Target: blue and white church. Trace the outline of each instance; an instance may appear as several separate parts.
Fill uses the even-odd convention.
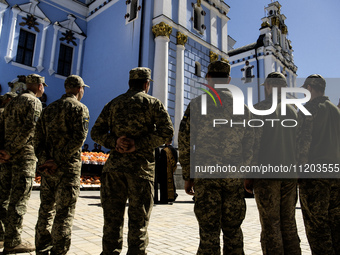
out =
[[[234,49],[235,42],[228,34],[228,14],[230,7],[222,0],[0,0],[0,73],[1,95],[10,90],[19,91],[25,87],[22,77],[31,73],[36,73],[45,77],[48,85],[46,91],[47,105],[60,97],[64,92],[64,81],[69,74],[79,74],[89,86],[82,101],[89,107],[91,119],[89,124],[91,128],[105,104],[128,89],[128,70],[138,66],[144,66],[152,69],[153,84],[149,93],[160,99],[168,110],[174,124],[175,132],[174,143],[176,147],[179,125],[184,111],[190,100],[200,94],[199,83],[205,76],[209,63],[219,59],[228,60],[232,66],[231,75],[242,89],[251,86],[254,90],[254,103],[265,98],[259,84],[271,71],[279,71],[285,74],[290,86],[295,86],[297,68],[294,64],[291,43],[287,38],[288,29],[284,22],[286,18],[281,12],[281,6],[278,2],[270,3],[266,9],[266,15],[262,20],[259,37],[255,43]],[[89,135],[86,142],[91,144],[91,139]]]
[[[296,87],[297,68],[294,64],[293,51],[291,41],[287,38],[288,30],[287,26],[285,23],[286,18],[284,14],[281,14],[281,7],[280,3],[276,1],[269,4],[265,9],[266,16],[262,18],[262,22],[260,30],[260,34],[256,42],[245,46],[228,51],[228,59],[231,65],[231,71],[232,83],[236,85],[244,91],[242,92],[246,95],[248,86],[249,87],[253,88],[253,102],[257,102],[261,101],[265,98],[264,91],[260,86],[264,81],[268,74],[275,71],[283,73],[286,76],[288,87]]]

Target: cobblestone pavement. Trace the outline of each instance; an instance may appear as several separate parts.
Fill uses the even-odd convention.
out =
[[[179,195],[176,201],[171,205],[155,205],[152,212],[149,228],[149,234],[150,242],[147,250],[149,255],[191,254],[195,254],[199,243],[198,226],[193,210],[193,202],[191,196],[186,195],[184,190],[177,190]],[[81,191],[76,210],[73,228],[71,249],[68,254],[80,255],[91,254],[100,254],[101,250],[101,243],[103,220],[102,209],[100,205],[99,191]],[[247,214],[242,226],[244,235],[245,255],[262,255],[260,241],[260,226],[256,204],[254,199],[246,199],[247,207]],[[40,202],[39,197],[39,191],[33,191],[28,206],[28,211],[24,218],[24,225],[22,239],[34,243],[34,231]],[[298,203],[296,212],[296,216],[303,255],[311,254],[304,229],[301,210]],[[127,229],[127,218],[124,227],[124,248],[121,254],[126,254],[127,249],[126,245]],[[34,252],[25,254],[36,254]]]

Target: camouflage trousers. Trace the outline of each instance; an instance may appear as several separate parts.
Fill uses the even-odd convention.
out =
[[[77,174],[74,175],[70,174],[64,174],[60,172],[54,175],[42,175],[40,190],[40,199],[41,201],[35,235],[36,255],[48,254],[50,250],[50,254],[59,255],[66,254],[70,248],[71,242],[71,234],[76,204],[80,190],[80,176]]]
[[[128,255],[139,255],[146,254],[146,248],[148,244],[148,236],[147,229],[153,205],[153,197],[154,187],[153,182],[130,174],[118,172],[104,172],[101,177],[101,201],[103,209],[104,217],[103,238],[102,242],[103,250],[102,254],[105,255],[120,254],[123,244],[123,232],[124,216],[127,199],[129,200],[128,217],[129,218],[128,225]]]
[[[308,241],[313,255],[340,255],[340,179],[326,180],[328,179],[315,179],[311,180],[303,179],[299,181],[299,187],[300,199],[304,222]]]
[[[0,241],[4,241],[4,237],[5,231],[4,222],[1,216],[0,223]],[[2,164],[0,164],[0,188],[2,191],[1,185],[2,173]],[[0,217],[2,213],[3,212],[1,211],[5,209],[5,207],[4,209],[2,205],[0,208]],[[0,195],[0,200],[1,198],[1,193]],[[5,171],[5,167],[4,169],[3,171]],[[3,213],[6,214],[8,213]]]
[[[36,160],[23,160],[21,161],[15,161],[1,165],[0,180],[0,217],[1,227],[3,230],[3,234],[2,238],[4,241],[4,246],[9,248],[17,246],[21,243],[21,238],[23,218],[27,210],[27,203],[31,194],[33,181],[33,177],[29,176],[25,173],[29,172],[36,168]]]
[[[261,232],[261,242],[262,250],[264,255],[269,255],[273,254],[278,255],[301,255],[300,241],[297,230],[295,215],[295,211],[297,200],[297,182],[262,179],[254,179],[254,192],[257,205],[259,212],[262,231]]]
[[[241,229],[241,225],[245,217],[246,207],[245,205],[243,185],[240,180],[234,179],[195,179],[195,202],[194,211],[199,224],[200,243],[197,253],[199,255],[216,255],[221,254],[220,241],[221,229],[223,233],[223,254],[234,255],[240,255],[244,254],[243,245],[243,234]]]

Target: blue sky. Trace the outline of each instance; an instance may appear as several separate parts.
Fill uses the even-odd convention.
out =
[[[282,0],[278,2],[282,5],[281,12],[287,18],[285,23],[288,27],[288,39],[292,40],[292,45],[294,52],[294,62],[298,69],[298,83],[302,81],[311,74],[318,73],[327,78],[326,95],[328,95],[333,103],[338,104],[340,96],[340,12],[340,0]],[[228,16],[231,19],[228,24],[228,32],[237,42],[233,48],[237,48],[257,41],[260,32],[261,18],[265,16],[264,7],[268,6],[271,0],[224,0],[231,7]]]

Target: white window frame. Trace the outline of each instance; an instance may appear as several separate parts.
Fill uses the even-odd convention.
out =
[[[18,39],[15,43],[14,47],[16,50],[16,52],[14,56],[13,57],[13,63],[15,63],[22,66],[32,67],[30,68],[34,67],[35,60],[36,48],[38,36],[38,33],[35,31],[33,31],[24,27],[19,27],[18,35]],[[33,52],[32,57],[32,65],[30,66],[28,66],[24,64],[16,62],[17,53],[18,51],[19,41],[21,30],[22,30],[35,35],[35,39]]]
[[[44,68],[42,65],[44,57],[44,52],[46,40],[46,34],[47,26],[51,23],[46,17],[43,19],[35,15],[35,13],[28,13],[20,9],[20,7],[14,6],[12,9],[12,15],[13,13],[9,37],[5,59],[6,63],[12,62],[12,66],[13,65],[28,69],[33,71],[38,70],[40,73]],[[16,56],[19,37],[17,36],[20,32],[21,28],[36,34],[36,39],[34,47],[34,51],[33,55],[32,66],[28,66],[21,64],[15,62],[14,60]],[[42,25],[42,29],[40,28],[41,31],[39,33],[21,26],[18,23],[18,15],[22,17],[27,17],[29,14],[34,16],[39,24],[39,26]],[[37,52],[36,45],[40,38],[40,47],[39,56]],[[30,4],[38,5],[39,2],[32,0]],[[36,8],[30,8],[36,11],[41,10],[36,5]],[[38,56],[38,65],[35,67],[35,60]],[[27,4],[22,5],[26,7],[29,5]]]
[[[3,17],[5,12],[8,7],[8,4],[4,2],[5,3],[0,2],[0,37],[1,39],[1,35],[3,23]]]
[[[131,13],[132,3],[134,0],[126,0],[127,6],[127,11],[126,15],[129,15],[129,17],[126,16],[126,24],[128,24],[138,19],[139,17],[139,13],[138,8],[139,4],[139,0],[136,0],[134,1],[137,1],[136,6],[136,17],[134,19],[130,20]]]
[[[242,79],[240,79],[244,82],[242,83],[249,83],[253,82],[254,76],[254,65],[250,65],[249,60],[248,62],[248,66],[245,62],[245,64],[241,70],[242,72]],[[252,69],[251,70],[251,77],[247,77],[246,74],[248,68]],[[249,79],[251,80],[248,80]]]
[[[203,35],[204,33],[204,28],[203,30],[202,25],[204,25],[204,15],[202,15],[203,8],[202,7],[197,5],[198,4],[194,4],[193,8],[192,17],[193,17],[192,24],[193,29],[199,33],[199,34]],[[199,15],[197,18],[198,24],[198,28],[199,29],[195,28],[195,14],[197,10]]]
[[[83,43],[86,37],[82,35],[83,33],[75,22],[75,18],[73,15],[69,15],[68,20],[61,22],[57,22],[53,25],[54,31],[51,53],[49,69],[49,74],[51,75],[55,74],[55,77],[64,77],[61,75],[57,74],[57,71],[54,71],[57,69],[58,59],[55,59],[59,57],[60,41],[57,47],[58,39],[60,39],[61,33],[66,33],[67,29],[73,32],[74,36],[77,40],[77,46],[66,44],[69,46],[73,47],[74,51],[73,50],[71,74],[73,73],[75,62],[75,58],[74,60],[76,49],[78,49],[78,58],[77,58],[75,74],[80,76],[80,72],[82,57]],[[71,26],[69,27],[64,27],[60,25],[65,24],[65,26]],[[58,52],[56,51],[58,46]]]

